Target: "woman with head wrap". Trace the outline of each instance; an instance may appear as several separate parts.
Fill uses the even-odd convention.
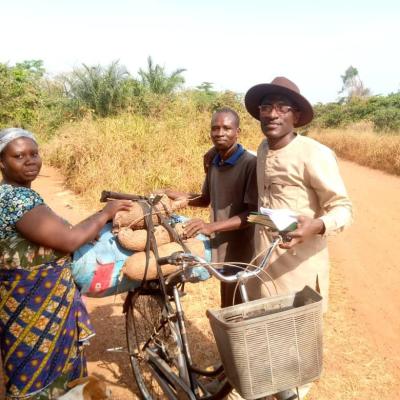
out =
[[[0,130],[0,167],[2,178],[0,185],[0,342],[7,399],[53,399],[54,387],[64,387],[67,382],[87,374],[82,345],[94,334],[85,308],[72,278],[70,269],[71,253],[83,244],[93,240],[108,220],[112,219],[117,211],[128,209],[130,200],[110,201],[101,211],[72,227],[47,207],[38,193],[31,189],[31,182],[38,176],[41,166],[37,143],[31,132],[17,128]]]

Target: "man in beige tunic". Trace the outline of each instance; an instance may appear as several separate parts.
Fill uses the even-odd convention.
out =
[[[329,148],[310,138],[297,134],[294,129],[308,124],[313,119],[313,110],[311,104],[301,95],[297,86],[287,78],[277,77],[269,84],[260,84],[250,88],[245,97],[245,104],[249,113],[260,122],[261,129],[265,136],[258,149],[257,164],[258,206],[275,209],[285,208],[293,210],[298,216],[298,226],[288,237],[289,241],[281,244],[267,268],[268,273],[275,283],[278,294],[300,291],[306,284],[318,291],[323,295],[325,312],[328,304],[329,274],[329,261],[327,245],[327,235],[341,231],[346,226],[350,224],[352,217],[352,206],[347,194],[334,153]],[[255,244],[257,254],[267,249],[270,243],[271,235],[264,226],[256,225]],[[254,280],[249,287],[250,296],[254,299],[276,293],[270,279],[265,286]],[[274,395],[277,400],[288,400],[297,399],[296,391],[288,390]],[[306,385],[299,389],[302,398],[311,385]]]
[[[341,177],[335,155],[331,149],[310,138],[297,134],[294,129],[310,123],[313,117],[313,109],[309,102],[303,97],[295,84],[284,77],[277,77],[269,84],[260,84],[250,88],[245,97],[245,104],[249,113],[260,122],[261,129],[265,136],[258,149],[257,162],[258,206],[274,209],[285,208],[295,211],[298,216],[298,228],[290,234],[291,240],[280,245],[267,270],[275,283],[279,294],[298,291],[307,285],[320,291],[324,299],[324,310],[328,309],[329,263],[327,244],[327,235],[341,231],[345,226],[350,224],[352,217],[352,206]],[[257,225],[255,243],[257,254],[269,246],[271,235],[264,226]],[[252,298],[264,297],[275,291],[270,281],[267,288],[254,280],[250,289]]]

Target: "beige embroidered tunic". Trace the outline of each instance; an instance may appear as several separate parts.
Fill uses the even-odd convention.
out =
[[[310,138],[297,135],[287,146],[277,150],[268,149],[268,144],[266,138],[259,146],[257,157],[257,179],[259,198],[259,206],[270,208],[288,208],[302,215],[323,220],[326,230],[325,234],[315,236],[289,250],[279,249],[275,252],[267,271],[273,279],[280,294],[301,290],[306,284],[319,290],[324,298],[324,309],[327,309],[329,280],[329,260],[326,235],[340,231],[352,221],[352,206],[341,177],[335,155],[329,148]],[[254,280],[250,285],[250,292],[251,298],[258,298],[276,293],[270,280],[265,286]],[[256,254],[267,248],[270,242],[266,228],[257,224],[255,238]]]

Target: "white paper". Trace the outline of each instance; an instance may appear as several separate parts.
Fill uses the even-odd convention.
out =
[[[260,207],[260,211],[262,215],[267,215],[275,225],[279,231],[283,231],[292,224],[297,222],[297,217],[296,213],[292,210],[288,209],[272,209],[268,208]]]

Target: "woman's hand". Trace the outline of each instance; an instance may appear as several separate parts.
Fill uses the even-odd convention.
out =
[[[103,209],[102,212],[106,214],[109,220],[113,218],[114,218],[115,214],[120,211],[129,211],[133,203],[131,200],[109,200]]]

